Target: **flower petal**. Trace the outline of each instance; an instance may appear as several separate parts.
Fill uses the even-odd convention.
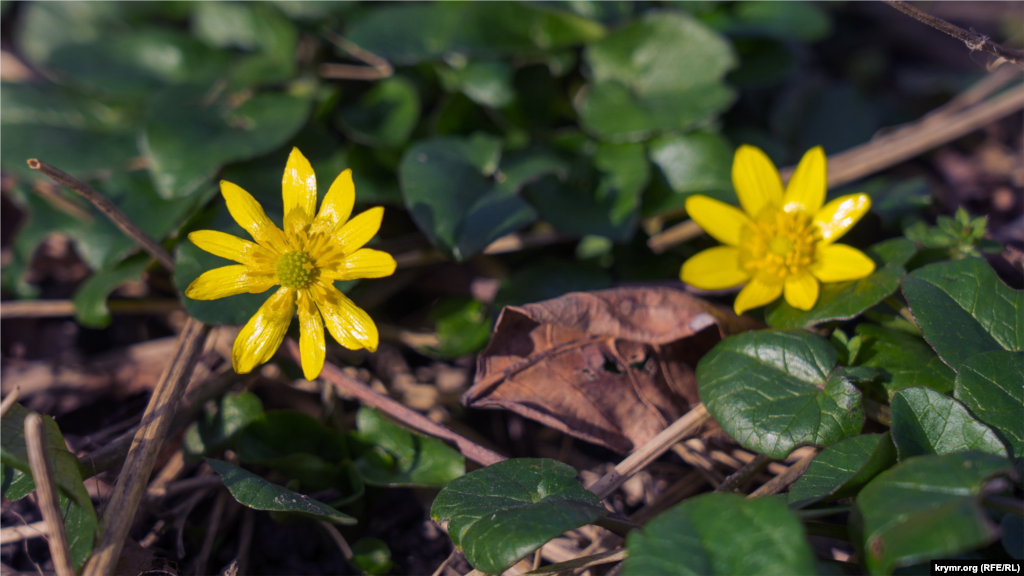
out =
[[[383,207],[374,207],[363,212],[350,220],[331,238],[320,246],[311,254],[316,261],[318,266],[329,266],[340,262],[342,258],[355,252],[361,248],[376,234],[380,227],[384,210]]]
[[[707,233],[719,241],[730,246],[739,246],[742,229],[750,223],[750,218],[740,210],[733,206],[702,195],[694,195],[686,199],[685,206],[686,210],[690,217]]]
[[[740,291],[734,303],[734,311],[738,315],[748,310],[768,304],[777,299],[783,293],[783,282],[776,277],[768,275],[756,276]]]
[[[750,217],[756,218],[763,208],[769,205],[781,205],[783,190],[781,180],[777,170],[771,160],[758,148],[748,145],[742,145],[736,151],[732,168],[732,178],[735,191],[744,210]]]
[[[379,339],[378,331],[373,321],[366,312],[359,308],[347,297],[328,282],[320,281],[312,286],[312,294],[323,316],[325,326],[331,334],[342,346],[354,350],[365,348],[372,353],[376,350]]]
[[[865,194],[852,194],[837,198],[829,202],[816,213],[813,220],[821,232],[822,236],[822,243],[828,244],[840,238],[871,208],[871,198]]]
[[[189,233],[188,238],[199,248],[214,255],[243,264],[250,268],[264,269],[273,273],[276,256],[269,250],[253,242],[247,241],[223,232],[211,230],[200,230]]]
[[[324,364],[326,347],[323,321],[320,313],[311,295],[308,290],[301,290],[298,295],[297,305],[300,324],[300,339],[299,344],[302,368],[305,379],[312,381],[319,376]]]
[[[812,214],[816,213],[823,205],[826,193],[827,183],[827,160],[822,147],[818,146],[806,152],[795,170],[788,183],[783,198],[784,209],[788,212],[799,210]]]
[[[325,197],[311,229],[311,234],[316,232],[329,233],[345,223],[351,215],[355,199],[355,191],[351,169],[346,169],[339,174],[332,184]]]
[[[250,274],[248,267],[241,265],[231,265],[206,271],[190,283],[185,293],[187,297],[197,300],[212,300],[245,293],[260,293],[279,283],[275,274]]]
[[[257,366],[269,360],[277,350],[284,338],[295,311],[295,291],[287,287],[283,287],[272,295],[267,300],[239,332],[232,349],[232,358],[235,371],[240,374],[249,373]]]
[[[840,282],[863,278],[873,273],[875,269],[875,262],[859,250],[844,244],[833,244],[831,245],[819,245],[816,257],[816,262],[810,266],[809,271],[821,282]]]
[[[802,310],[810,310],[815,304],[819,295],[819,282],[813,275],[805,271],[797,274],[790,275],[785,279],[784,290],[785,299],[792,307]]]
[[[332,280],[349,280],[361,278],[379,278],[389,276],[395,272],[396,262],[393,256],[386,252],[367,248],[363,248],[349,255],[333,266],[321,269],[321,275]]]
[[[286,164],[282,181],[282,186],[284,209],[283,213],[286,230],[304,228],[312,223],[316,212],[317,190],[315,174],[309,162],[297,148],[293,147]]]
[[[243,228],[246,229],[257,243],[280,254],[291,250],[283,232],[267,217],[262,207],[254,197],[235,184],[225,181],[221,181],[221,190],[232,218]]]
[[[749,279],[750,275],[739,266],[739,249],[728,246],[721,246],[705,250],[688,259],[683,265],[681,271],[681,277],[682,281],[697,288],[705,290],[716,290],[729,288],[740,285]]]

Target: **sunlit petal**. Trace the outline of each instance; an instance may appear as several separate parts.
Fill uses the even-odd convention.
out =
[[[231,216],[242,228],[246,229],[257,243],[280,254],[291,249],[283,233],[266,215],[262,207],[253,196],[235,184],[225,181],[221,181],[221,190]]]
[[[186,290],[185,295],[190,298],[197,300],[212,300],[245,293],[261,293],[278,283],[275,274],[251,274],[247,267],[242,265],[232,265],[213,269],[203,273],[190,284]]]
[[[784,292],[785,299],[792,307],[802,310],[809,310],[813,307],[817,300],[819,295],[819,282],[814,276],[807,272],[801,272],[789,276],[785,279]]]
[[[376,234],[380,227],[384,210],[383,207],[376,207],[365,211],[348,221],[335,235],[331,240],[320,249],[311,254],[318,262],[338,262],[343,256],[351,254],[361,248]]]
[[[688,259],[683,265],[681,272],[682,281],[697,288],[705,290],[716,290],[730,288],[737,286],[747,281],[751,277],[739,265],[739,249],[727,246],[722,246],[705,250]]]
[[[353,350],[365,348],[372,353],[376,350],[379,339],[378,331],[373,321],[366,312],[359,308],[347,297],[339,291],[330,282],[321,281],[311,287],[314,299],[323,316],[324,324],[333,337],[343,346]]]
[[[735,246],[739,245],[743,228],[750,222],[749,217],[740,210],[730,205],[702,195],[694,195],[686,199],[685,206],[686,210],[690,217],[707,233],[719,241],[730,246]]]
[[[859,250],[844,244],[832,244],[818,247],[816,262],[808,270],[821,282],[840,282],[863,278],[873,273],[875,269],[875,264],[869,257]]]
[[[232,347],[232,358],[235,371],[240,374],[248,373],[255,367],[268,361],[278,349],[286,333],[295,312],[295,290],[283,287],[267,299],[258,311],[240,331]]]
[[[806,152],[797,167],[787,185],[783,199],[783,206],[786,211],[801,210],[810,214],[816,213],[823,205],[826,193],[827,183],[827,163],[823,147],[817,146]]]
[[[272,271],[277,257],[273,252],[253,242],[247,241],[223,232],[211,230],[200,230],[189,233],[188,238],[199,248],[214,255],[243,264],[250,268],[261,269]]]
[[[355,191],[351,169],[346,169],[339,174],[332,184],[325,197],[310,232],[328,233],[334,230],[346,222],[350,216],[354,205],[355,197]]]
[[[389,276],[394,273],[397,263],[391,254],[381,251],[367,248],[363,248],[341,259],[341,261],[321,269],[321,276],[333,280],[349,280],[363,278],[379,278]]]
[[[816,213],[813,220],[815,224],[821,232],[823,244],[828,244],[835,241],[844,235],[871,208],[871,198],[865,194],[852,194],[837,198],[829,202]]]
[[[316,211],[317,191],[315,174],[309,162],[298,149],[293,147],[287,162],[282,181],[282,189],[284,208],[284,215],[285,229],[291,232],[307,227],[312,223]]]
[[[745,311],[765,305],[777,299],[783,293],[783,281],[770,275],[755,276],[740,292],[734,303],[734,310],[737,314],[741,314]]]
[[[297,305],[300,324],[300,339],[299,344],[302,368],[305,379],[314,380],[320,373],[324,364],[326,348],[324,326],[321,314],[308,290],[303,290],[298,293]]]
[[[769,158],[758,148],[747,145],[741,145],[736,151],[732,168],[732,179],[736,193],[745,212],[752,217],[756,217],[765,206],[781,204],[783,193],[782,183],[777,170]]]

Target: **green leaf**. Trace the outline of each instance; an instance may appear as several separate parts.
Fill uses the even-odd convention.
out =
[[[777,458],[785,457],[795,448],[804,444],[828,446],[860,432],[864,420],[860,391],[845,377],[836,372],[836,351],[827,340],[805,331],[778,331],[762,330],[732,336],[720,342],[700,360],[696,371],[699,393],[711,415],[732,438],[747,448]]]
[[[873,245],[868,249],[867,254],[872,257],[879,266],[887,265],[904,266],[916,255],[918,251],[917,246],[914,242],[904,237],[898,237],[886,240]]]
[[[206,101],[209,97],[206,91],[185,87],[176,87],[157,92],[150,101],[141,145],[149,159],[149,168],[160,195],[169,199],[192,195],[207,183],[221,166],[227,163],[256,157],[276,149],[296,134],[307,120],[310,110],[310,100],[307,96],[284,93],[261,92],[247,98],[223,94],[213,102]]]
[[[225,485],[236,500],[247,507],[259,510],[278,512],[289,512],[342,525],[356,525],[355,519],[323,503],[306,496],[269,482],[263,478],[231,464],[217,459],[207,458],[206,462],[221,476]]]
[[[915,387],[898,390],[893,396],[891,403],[891,432],[901,461],[913,456],[933,454],[941,455],[972,450],[1006,457],[1006,449],[992,430],[972,417],[963,405],[939,392],[925,387]]]
[[[736,35],[763,35],[773,37],[783,41],[791,41],[795,39],[807,43],[813,43],[827,38],[832,33],[832,23],[829,13],[815,3],[798,1],[784,2],[765,2],[745,1],[736,3],[733,9],[734,21],[726,28],[725,32]]]
[[[230,446],[242,429],[263,413],[263,406],[259,397],[250,392],[226,393],[216,404],[208,403],[201,418],[187,429],[183,441],[186,453],[190,455],[208,455]]]
[[[247,4],[232,2],[205,2],[197,5],[193,15],[193,28],[198,38],[209,45],[220,48],[240,48],[248,52],[232,65],[228,75],[236,87],[287,81],[294,76],[296,68],[295,53],[298,41],[298,33],[291,21],[270,5],[261,3]]]
[[[127,281],[139,279],[150,264],[152,259],[148,254],[139,254],[120,263],[112,268],[95,273],[78,287],[73,297],[76,321],[83,326],[94,328],[104,328],[111,323],[110,311],[107,306],[107,299],[112,292]]]
[[[954,396],[967,407],[977,419],[992,427],[1010,449],[1014,458],[1020,458],[1024,453],[1024,432],[1021,425],[1024,420],[1024,378],[1024,357],[1018,353],[999,351],[980,354],[970,358],[961,365],[955,381]]]
[[[0,486],[3,498],[13,501],[19,500],[34,491],[35,487],[31,476],[13,467],[3,464],[0,467]]]
[[[495,298],[494,308],[498,310],[505,306],[518,305],[551,299],[570,292],[599,290],[612,287],[612,280],[608,273],[595,264],[572,261],[543,260],[539,262],[526,265],[514,271],[511,276],[503,281]]]
[[[498,172],[501,142],[494,137],[479,134],[469,138],[444,137],[422,140],[410,147],[403,156],[399,169],[400,182],[406,206],[415,222],[437,247],[449,253],[457,260],[465,260],[479,253],[494,240],[524,227],[537,219],[535,210],[517,195],[519,188],[536,178],[563,170],[561,163],[546,156],[529,156],[505,163]]]
[[[415,84],[402,76],[394,76],[380,82],[364,94],[356,105],[340,109],[337,116],[341,127],[350,138],[362,144],[376,147],[397,148],[405,144],[419,120],[420,114],[420,98]]]
[[[1002,350],[1024,351],[1024,291],[1012,289],[1003,282],[982,258],[968,258],[961,260],[938,263],[920,268],[903,279],[903,291],[915,319],[925,338],[943,360],[955,370],[970,357],[986,352]]]
[[[817,573],[814,557],[799,520],[781,501],[772,498],[750,499],[731,493],[714,493],[697,496],[655,517],[644,528],[628,534],[626,546],[629,553],[622,572],[628,576],[638,576],[654,574],[704,575],[726,575],[813,574]]]
[[[889,432],[881,434],[864,434],[843,440],[823,450],[812,462],[807,470],[791,487],[788,497],[788,504],[794,508],[802,508],[824,500],[832,500],[856,495],[870,480],[896,463],[897,454]]]
[[[724,138],[712,132],[698,131],[683,135],[668,135],[657,138],[650,143],[649,157],[661,170],[667,180],[672,193],[661,197],[644,196],[644,215],[653,215],[682,207],[687,197],[699,193],[733,205],[738,202],[731,182],[732,148]]]
[[[443,358],[456,358],[476,353],[484,348],[490,339],[492,323],[485,306],[482,302],[464,298],[449,298],[438,303],[431,312],[430,316],[435,322],[435,330],[438,340],[437,346],[425,348],[430,354]]]
[[[438,439],[415,434],[390,422],[375,410],[363,407],[358,410],[356,424],[358,431],[356,439],[367,447],[365,452],[356,459],[356,465],[368,484],[380,486],[416,486],[443,487],[455,479],[465,474],[465,460],[459,452]]]
[[[608,511],[597,496],[585,489],[580,482],[575,469],[556,460],[523,458],[503,461],[455,479],[438,494],[431,507],[430,517],[438,522],[449,518],[448,532],[456,547],[464,552],[467,559],[473,567],[488,574],[498,574],[563,532],[589,524],[607,515]]]
[[[626,144],[600,143],[594,158],[594,166],[603,174],[596,191],[597,201],[613,200],[609,216],[612,225],[620,225],[628,219],[635,219],[640,203],[642,193],[650,178],[650,168],[643,145],[639,144]]]
[[[981,508],[980,502],[986,483],[994,477],[1013,474],[1012,465],[1007,459],[984,453],[968,452],[936,456],[932,455],[910,458],[878,476],[861,491],[856,500],[855,507],[863,539],[863,558],[870,574],[891,574],[897,567],[913,565],[925,560],[952,556],[984,546],[998,539],[998,530]]]
[[[620,141],[641,141],[660,131],[691,129],[708,121],[731,104],[735,94],[722,80],[726,72],[735,66],[736,61],[730,44],[723,38],[686,14],[672,11],[652,11],[603,39],[588,46],[584,54],[592,72],[592,79],[576,102],[581,125],[599,138]]]
[[[771,327],[786,328],[809,327],[826,322],[852,319],[892,294],[898,289],[900,280],[906,273],[902,266],[888,265],[878,269],[871,275],[859,280],[846,282],[821,284],[818,302],[808,311],[799,310],[783,300],[768,309],[765,320]]]
[[[1024,560],[1024,518],[1013,514],[1005,514],[1000,524],[1000,530],[1002,534],[1002,544],[1005,551],[1013,558],[1017,560]]]
[[[482,106],[493,108],[502,108],[512,103],[515,99],[515,92],[512,84],[514,69],[508,64],[502,61],[478,61],[474,60],[467,63],[460,68],[439,67],[439,72],[446,88],[449,92],[460,91],[472,101]]]
[[[68,449],[58,426],[52,418],[41,414],[48,455],[52,469],[54,480],[60,492],[60,506],[63,514],[72,560],[76,570],[82,566],[91,553],[95,537],[98,531],[98,520],[91,500],[78,467],[78,460]],[[2,430],[0,445],[0,457],[4,470],[3,488],[6,496],[8,491],[14,496],[34,489],[24,434],[24,419],[33,412],[15,402],[0,422]],[[10,469],[19,470],[25,477],[16,476]]]
[[[943,393],[952,391],[955,374],[934,352],[922,338],[903,332],[867,323],[857,325],[856,332],[862,339],[856,363],[886,371],[881,382],[890,395],[901,389],[916,386],[926,386]]]
[[[389,573],[393,565],[390,550],[385,542],[376,538],[362,538],[352,545],[353,556],[351,562],[356,568],[366,574],[373,575],[381,575]]]

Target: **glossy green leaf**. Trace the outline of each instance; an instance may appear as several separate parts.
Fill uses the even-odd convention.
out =
[[[376,538],[362,538],[351,545],[353,556],[350,562],[359,570],[365,574],[374,575],[382,575],[390,573],[393,564],[391,557],[391,551],[385,542]]]
[[[307,96],[286,93],[260,92],[246,98],[222,95],[212,102],[206,102],[209,97],[206,91],[185,87],[175,87],[158,92],[150,99],[142,145],[149,159],[149,169],[159,192],[163,198],[185,197],[194,193],[209,182],[220,167],[229,162],[249,159],[269,152],[285,143],[299,131],[308,118],[311,103]]]
[[[600,499],[583,487],[572,467],[551,459],[524,459],[503,461],[455,479],[438,494],[431,507],[431,518],[439,522],[449,518],[448,532],[456,547],[462,550],[472,567],[488,574],[498,574],[548,541],[568,530],[591,523],[609,514]]]
[[[368,484],[381,486],[419,486],[442,487],[465,474],[465,461],[462,455],[441,440],[415,434],[386,420],[379,412],[362,406],[357,414],[356,424],[358,432],[356,439],[364,448],[364,453],[356,459],[356,465]]]
[[[863,339],[855,363],[883,370],[885,374],[881,381],[886,390],[891,394],[901,389],[916,386],[926,386],[943,393],[952,391],[955,374],[934,352],[922,338],[896,330],[867,323],[857,325],[856,333]]]
[[[81,567],[91,552],[98,529],[98,519],[78,467],[78,460],[67,448],[64,438],[56,422],[48,415],[40,415],[42,418],[48,457],[59,493],[72,560],[77,569]],[[0,421],[2,431],[0,445],[0,457],[4,470],[3,488],[6,496],[9,491],[14,496],[34,489],[24,434],[24,418],[33,413],[16,402]],[[24,476],[18,477],[12,470],[20,471]]]
[[[210,402],[204,408],[204,412],[198,421],[189,426],[183,439],[184,449],[188,455],[209,455],[230,446],[244,427],[253,421],[263,413],[263,406],[259,397],[249,391],[238,393],[227,393],[216,403]]]
[[[785,457],[795,448],[804,444],[827,446],[859,433],[864,420],[860,391],[836,369],[836,351],[827,340],[805,331],[778,331],[764,330],[748,332],[726,338],[700,360],[696,372],[699,394],[712,416],[732,438],[747,448],[777,458]]]
[[[435,323],[435,333],[438,339],[437,345],[426,348],[427,352],[441,358],[456,358],[476,353],[485,347],[490,338],[492,323],[485,306],[482,302],[464,298],[449,298],[438,303],[431,312],[431,316]]]
[[[326,504],[267,481],[263,478],[234,465],[217,459],[207,458],[206,461],[214,471],[220,475],[225,485],[236,500],[245,506],[258,510],[277,512],[289,512],[341,525],[356,525],[356,520]]]
[[[1013,457],[1018,458],[1024,455],[1024,429],[1021,425],[1024,420],[1024,357],[1019,353],[998,351],[980,354],[972,357],[962,364],[955,380],[954,396],[967,407],[977,419],[992,427],[1010,450]]]
[[[394,76],[378,83],[361,97],[357,104],[339,110],[338,117],[342,128],[350,138],[360,143],[376,147],[397,148],[405,144],[420,118],[420,98],[415,84],[402,76]]]
[[[802,508],[824,500],[831,500],[854,495],[873,478],[896,463],[897,454],[889,432],[881,434],[864,434],[843,440],[825,449],[813,460],[805,473],[793,484],[788,495],[788,502],[791,507]]]
[[[998,538],[999,531],[981,508],[980,502],[985,486],[992,478],[1014,473],[1011,462],[1004,458],[977,452],[912,457],[878,476],[861,491],[855,502],[857,521],[850,524],[861,527],[865,564],[871,574],[890,574],[898,567],[912,565],[926,560],[952,556],[987,545]]]
[[[502,143],[494,137],[479,134],[469,138],[444,137],[421,140],[407,150],[402,159],[399,174],[405,204],[415,222],[437,247],[449,253],[457,260],[464,260],[478,254],[490,243],[533,222],[537,218],[534,209],[517,195],[518,189],[532,180],[563,170],[559,161],[542,156],[528,156],[502,163],[500,172],[498,166]]]
[[[296,70],[295,53],[298,41],[298,33],[294,24],[278,10],[265,3],[212,2],[197,3],[193,18],[193,28],[197,37],[208,45],[223,48],[239,48],[246,51],[229,69],[228,75],[234,85],[240,87],[264,83],[283,82],[292,78]]]
[[[867,254],[875,261],[878,266],[891,265],[900,266],[904,266],[915,256],[918,251],[916,243],[904,237],[898,237],[882,241],[873,245],[868,249]]]
[[[153,259],[147,254],[139,254],[122,262],[110,269],[100,271],[92,275],[77,288],[72,300],[75,307],[75,317],[77,322],[84,326],[92,328],[103,328],[109,325],[111,321],[110,311],[107,306],[107,299],[112,292],[127,281],[139,279],[150,264]]]
[[[960,260],[932,264],[916,270],[903,280],[903,291],[915,319],[925,338],[943,360],[955,370],[967,359],[977,354],[999,350],[1024,351],[1024,291],[1012,289],[1003,282],[982,258],[967,258]]]
[[[642,141],[658,131],[687,130],[708,121],[731,104],[735,94],[722,81],[726,72],[735,66],[735,57],[728,41],[681,11],[651,12],[587,47],[585,57],[592,71],[592,79],[576,102],[582,126],[600,138],[621,141]]]
[[[747,499],[741,495],[729,493],[713,493],[697,496],[655,517],[641,530],[630,532],[625,545],[629,553],[622,572],[628,576],[640,576],[654,574],[702,575],[723,575],[816,574],[814,556],[805,536],[802,524],[783,502],[773,498]]]
[[[649,146],[649,158],[660,168],[666,179],[671,193],[644,198],[644,214],[650,215],[681,208],[688,197],[694,194],[700,194],[733,204],[738,202],[731,182],[732,148],[726,140],[718,134],[707,131],[698,131],[683,135],[668,135],[654,139]]]
[[[475,61],[466,62],[464,66],[454,68],[442,67],[438,69],[447,90],[451,92],[459,91],[474,102],[482,106],[493,108],[502,108],[512,103],[516,95],[512,84],[514,69],[508,64],[502,61]]]
[[[952,398],[926,387],[913,387],[899,390],[893,396],[891,402],[891,432],[901,461],[913,456],[933,454],[941,455],[972,450],[1007,457],[1006,448],[991,429],[972,417],[964,406]]]
[[[31,476],[11,466],[4,464],[0,464],[0,495],[11,501],[19,500],[34,491],[35,487]]]
[[[807,312],[795,308],[783,300],[768,309],[766,316],[767,323],[772,327],[787,328],[807,327],[831,321],[852,319],[892,294],[899,288],[900,279],[906,274],[902,266],[888,265],[878,269],[871,275],[859,280],[846,282],[821,284],[818,302]]]

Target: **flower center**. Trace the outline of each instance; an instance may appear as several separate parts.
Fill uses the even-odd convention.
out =
[[[281,285],[289,288],[298,289],[306,288],[311,282],[318,271],[306,253],[297,251],[283,253],[279,259],[276,268],[277,275]]]
[[[802,271],[813,263],[817,244],[821,240],[820,233],[812,221],[810,215],[803,211],[787,212],[777,207],[768,207],[761,212],[741,234],[740,251],[740,265],[752,275],[767,273],[782,279]]]

